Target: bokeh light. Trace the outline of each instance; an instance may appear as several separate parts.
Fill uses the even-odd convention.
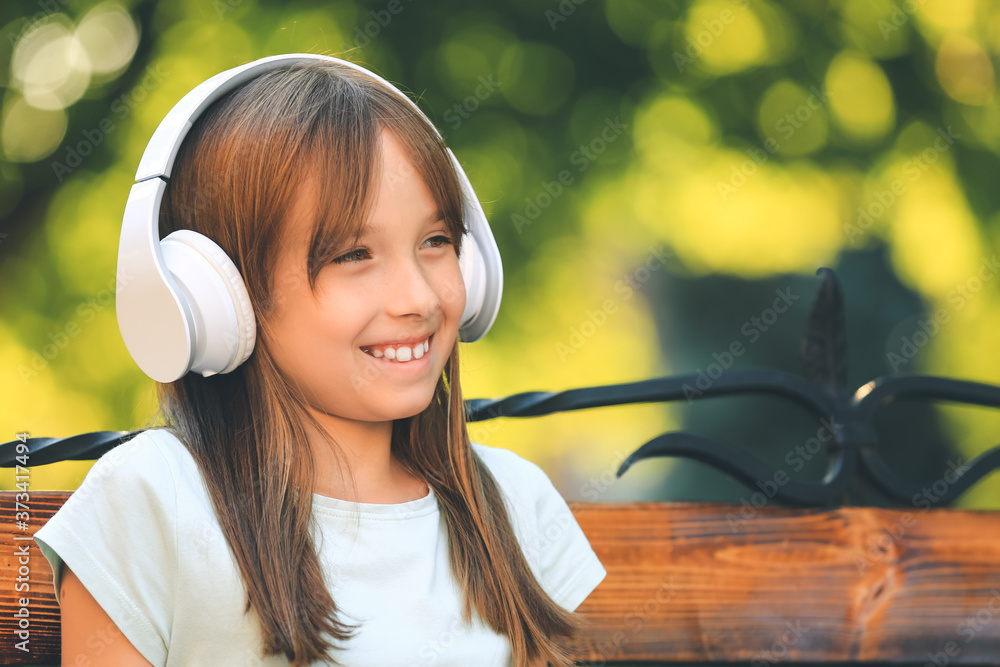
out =
[[[104,2],[90,9],[82,18],[75,32],[76,40],[87,52],[93,73],[105,77],[114,76],[122,71],[132,59],[138,45],[139,33],[135,23],[126,9],[116,2]]]
[[[949,96],[961,103],[971,105],[984,105],[992,100],[995,90],[995,71],[988,55],[982,47],[974,40],[961,35],[953,34],[945,38],[938,50],[936,61],[936,71],[939,82]]]
[[[0,128],[0,141],[5,159],[14,162],[32,162],[43,159],[55,151],[65,135],[67,127],[67,117],[61,108],[50,110],[33,107],[22,97],[12,94],[4,105],[2,124]]]
[[[788,80],[783,80],[775,83],[764,92],[759,103],[758,130],[767,147],[775,147],[768,152],[777,152],[789,156],[800,156],[816,151],[826,144],[828,133],[828,124],[826,107],[827,93],[817,87],[807,88]]]
[[[47,110],[59,110],[71,105],[81,97],[89,85],[92,68],[87,50],[74,33],[72,23],[65,14],[55,14],[38,21],[34,28],[21,39],[15,48],[11,65],[14,81],[22,92],[27,103],[36,108]]]
[[[34,0],[11,0],[0,42],[0,286],[0,355],[0,418],[9,434],[29,426],[43,436],[137,427],[153,414],[152,383],[136,369],[118,334],[112,294],[122,210],[140,156],[163,115],[190,89],[220,71],[266,55],[299,52],[335,54],[365,65],[408,91],[438,127],[471,179],[503,252],[505,287],[501,311],[488,337],[463,349],[463,389],[469,398],[627,382],[703,367],[714,351],[698,348],[722,313],[748,311],[733,288],[814,278],[818,266],[831,266],[857,281],[847,299],[848,319],[865,333],[883,323],[888,331],[942,308],[953,321],[900,371],[886,366],[884,340],[860,340],[851,357],[865,373],[924,372],[1000,384],[1000,359],[993,350],[1000,319],[1000,280],[982,280],[974,295],[955,297],[1000,247],[1000,93],[996,88],[1000,33],[1000,4],[989,0],[845,0],[835,3],[764,0],[687,0],[675,4],[624,0],[537,7],[525,2],[472,6],[451,0],[432,6],[313,2],[92,0],[43,8]],[[693,419],[690,406],[652,404],[531,419],[504,419],[469,425],[473,440],[512,449],[547,466],[569,497],[620,452]],[[961,418],[934,410],[942,424],[937,445],[971,456],[993,442],[1000,420],[984,412]],[[668,491],[641,465],[601,500]],[[963,503],[1000,507],[1000,478],[982,483]],[[51,488],[73,488],[88,463],[46,473]],[[721,284],[691,306],[669,290]],[[74,322],[81,328],[66,347],[46,357],[49,343]],[[625,291],[623,281],[649,262],[657,266],[645,284]],[[763,344],[740,362],[774,364]],[[738,419],[718,407],[713,425]],[[779,360],[796,363],[790,342]]]
[[[895,118],[895,106],[891,88],[887,79],[879,65],[855,53],[843,51],[832,60],[827,71],[825,83],[833,119],[843,134],[854,142],[865,143],[880,139],[892,128]]]

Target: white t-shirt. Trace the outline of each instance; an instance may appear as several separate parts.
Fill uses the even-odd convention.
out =
[[[284,655],[261,659],[261,638],[255,610],[244,615],[245,592],[240,573],[221,531],[199,468],[187,448],[167,430],[152,428],[108,452],[97,460],[79,488],[34,537],[52,567],[57,601],[64,561],[133,645],[153,666],[273,666],[289,664]],[[314,535],[325,577],[342,621],[362,625],[333,657],[355,667],[491,666],[506,667],[512,664],[509,638],[496,634],[474,613],[472,624],[462,624],[460,591],[450,569],[446,525],[432,488],[425,498],[397,504],[355,503],[313,494]],[[524,554],[541,587],[562,607],[574,611],[607,574],[567,505],[541,468],[509,450],[471,443],[500,486]]]

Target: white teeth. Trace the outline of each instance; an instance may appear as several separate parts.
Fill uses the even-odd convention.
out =
[[[388,347],[383,350],[377,349],[371,349],[370,354],[377,358],[384,357],[389,360],[393,360],[401,362],[407,362],[413,359],[421,359],[429,350],[429,339],[412,347],[404,346],[397,348]]]

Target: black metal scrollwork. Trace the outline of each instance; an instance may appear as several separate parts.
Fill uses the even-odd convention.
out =
[[[823,279],[810,311],[800,353],[805,377],[777,371],[724,371],[711,385],[694,396],[685,395],[684,386],[693,386],[698,378],[695,374],[559,392],[526,392],[495,400],[474,399],[467,402],[469,422],[505,416],[520,417],[628,403],[710,399],[715,397],[767,393],[791,400],[833,424],[833,437],[827,445],[828,463],[826,475],[820,484],[790,481],[777,487],[773,495],[784,503],[813,506],[850,503],[851,490],[862,476],[894,500],[907,504],[922,491],[898,477],[878,454],[872,415],[881,404],[900,398],[918,398],[1000,407],[1000,386],[922,375],[878,377],[852,392],[847,389],[847,349],[843,296],[833,270],[823,267],[816,272]],[[657,457],[684,457],[705,463],[752,487],[762,480],[774,479],[775,470],[741,449],[691,433],[670,432],[651,439],[626,458],[616,473],[619,477],[640,460]],[[923,498],[932,506],[947,505],[1000,466],[1000,445],[983,453],[959,469],[943,494]]]

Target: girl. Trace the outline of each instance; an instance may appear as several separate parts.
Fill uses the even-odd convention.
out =
[[[162,427],[148,429],[101,457],[60,511],[37,532],[36,541],[51,564],[61,613],[64,664],[163,665],[415,665],[570,665],[564,642],[583,627],[574,611],[607,574],[563,500],[540,467],[507,450],[469,442],[459,378],[459,331],[468,298],[460,259],[468,228],[460,178],[439,134],[404,94],[364,70],[324,55],[291,59],[241,84],[199,114],[177,153],[159,210],[159,239],[177,230],[193,230],[213,240],[231,261],[232,289],[244,289],[251,337],[244,357],[220,372],[190,372],[158,386]],[[125,290],[146,290],[139,279],[119,290],[119,320]],[[153,321],[150,336],[169,323]]]

